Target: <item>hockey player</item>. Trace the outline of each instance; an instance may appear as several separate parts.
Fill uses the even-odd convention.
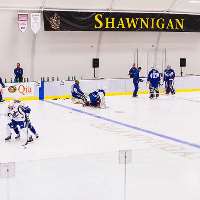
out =
[[[150,95],[149,98],[152,99],[155,97],[157,97],[155,98],[159,97],[159,93],[160,79],[160,75],[159,71],[154,68],[152,69],[151,69],[148,75],[147,81],[149,82]]]
[[[5,86],[0,76],[0,102],[3,102],[4,101],[2,95],[2,88],[5,88]]]
[[[39,136],[36,132],[35,128],[32,125],[30,121],[29,117],[31,110],[28,106],[22,105],[20,101],[16,100],[14,100],[14,102],[8,106],[8,116],[10,120],[10,121],[8,124],[7,131],[7,135],[8,135],[5,139],[5,141],[9,141],[11,139],[12,131],[13,129],[16,135],[15,139],[21,138],[20,137],[20,133],[19,128],[22,129],[26,128],[31,131],[29,132],[28,130],[28,136],[27,134],[28,140],[27,138],[27,143],[33,141],[32,134],[31,136],[30,132],[35,135],[36,138],[40,137]]]
[[[77,80],[75,80],[75,82],[72,86],[71,91],[72,97],[72,101],[75,103],[82,103],[87,101],[86,97],[85,96],[85,95],[80,88],[79,81]]]
[[[103,89],[99,89],[95,91],[90,93],[89,96],[89,101],[85,102],[86,103],[82,105],[96,107],[101,108],[105,108],[105,91]]]
[[[164,76],[165,90],[166,94],[167,94],[171,93],[172,95],[175,94],[175,90],[173,86],[175,77],[175,73],[173,69],[172,70],[171,66],[168,65],[166,69],[164,71]]]
[[[140,79],[140,75],[141,67],[136,68],[135,64],[134,62],[133,66],[129,71],[130,78],[133,78],[134,89],[133,93],[133,97],[137,97],[138,96],[137,92],[138,94],[139,86],[139,82],[142,82],[142,79]]]

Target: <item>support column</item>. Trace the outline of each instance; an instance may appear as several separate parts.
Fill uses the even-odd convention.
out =
[[[37,34],[33,34],[32,44],[31,51],[31,61],[30,65],[31,63],[30,67],[31,65],[30,76],[30,81],[35,81],[35,60],[36,48]]]

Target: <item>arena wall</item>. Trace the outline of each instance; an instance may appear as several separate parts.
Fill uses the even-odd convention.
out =
[[[0,76],[9,79],[13,76],[13,70],[17,62],[20,62],[25,72],[24,76],[34,81],[39,81],[41,77],[58,77],[61,79],[66,80],[68,76],[75,76],[79,79],[81,78],[86,79],[93,78],[92,58],[100,57],[100,68],[96,71],[98,78],[128,78],[128,71],[132,64],[138,60],[138,64],[142,67],[142,75],[146,76],[149,69],[154,65],[162,72],[166,64],[170,64],[175,70],[178,75],[180,75],[180,57],[187,57],[187,67],[183,69],[184,75],[191,74],[200,74],[200,69],[198,60],[200,51],[200,33],[185,33],[131,32],[45,32],[42,30],[35,36],[31,30],[29,25],[27,32],[21,33],[18,28],[17,21],[17,11],[0,11],[0,22],[1,26],[0,39],[1,48],[0,49]]]

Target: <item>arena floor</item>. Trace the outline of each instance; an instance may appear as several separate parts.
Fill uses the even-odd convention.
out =
[[[38,140],[28,145],[26,149],[22,147],[25,137],[24,132],[21,141],[4,142],[7,120],[5,115],[7,103],[0,104],[0,163],[16,162],[15,177],[0,182],[0,193],[4,199],[23,200],[29,195],[29,200],[38,199],[78,200],[83,199],[107,200],[112,199],[119,200],[124,199],[125,193],[127,200],[131,199],[144,200],[148,199],[161,200],[177,199],[188,200],[200,200],[199,188],[200,182],[200,136],[199,131],[200,93],[181,93],[174,96],[166,96],[162,95],[159,99],[151,100],[145,94],[133,99],[129,96],[111,97],[106,98],[107,109],[96,109],[74,104],[69,100],[45,101],[38,101],[26,102],[32,109],[32,122],[40,136]],[[119,150],[128,150],[132,150],[132,161],[125,166],[119,163]]]

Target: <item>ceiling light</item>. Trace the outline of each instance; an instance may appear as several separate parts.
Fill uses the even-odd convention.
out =
[[[190,0],[189,3],[200,3],[200,1],[198,0]]]

